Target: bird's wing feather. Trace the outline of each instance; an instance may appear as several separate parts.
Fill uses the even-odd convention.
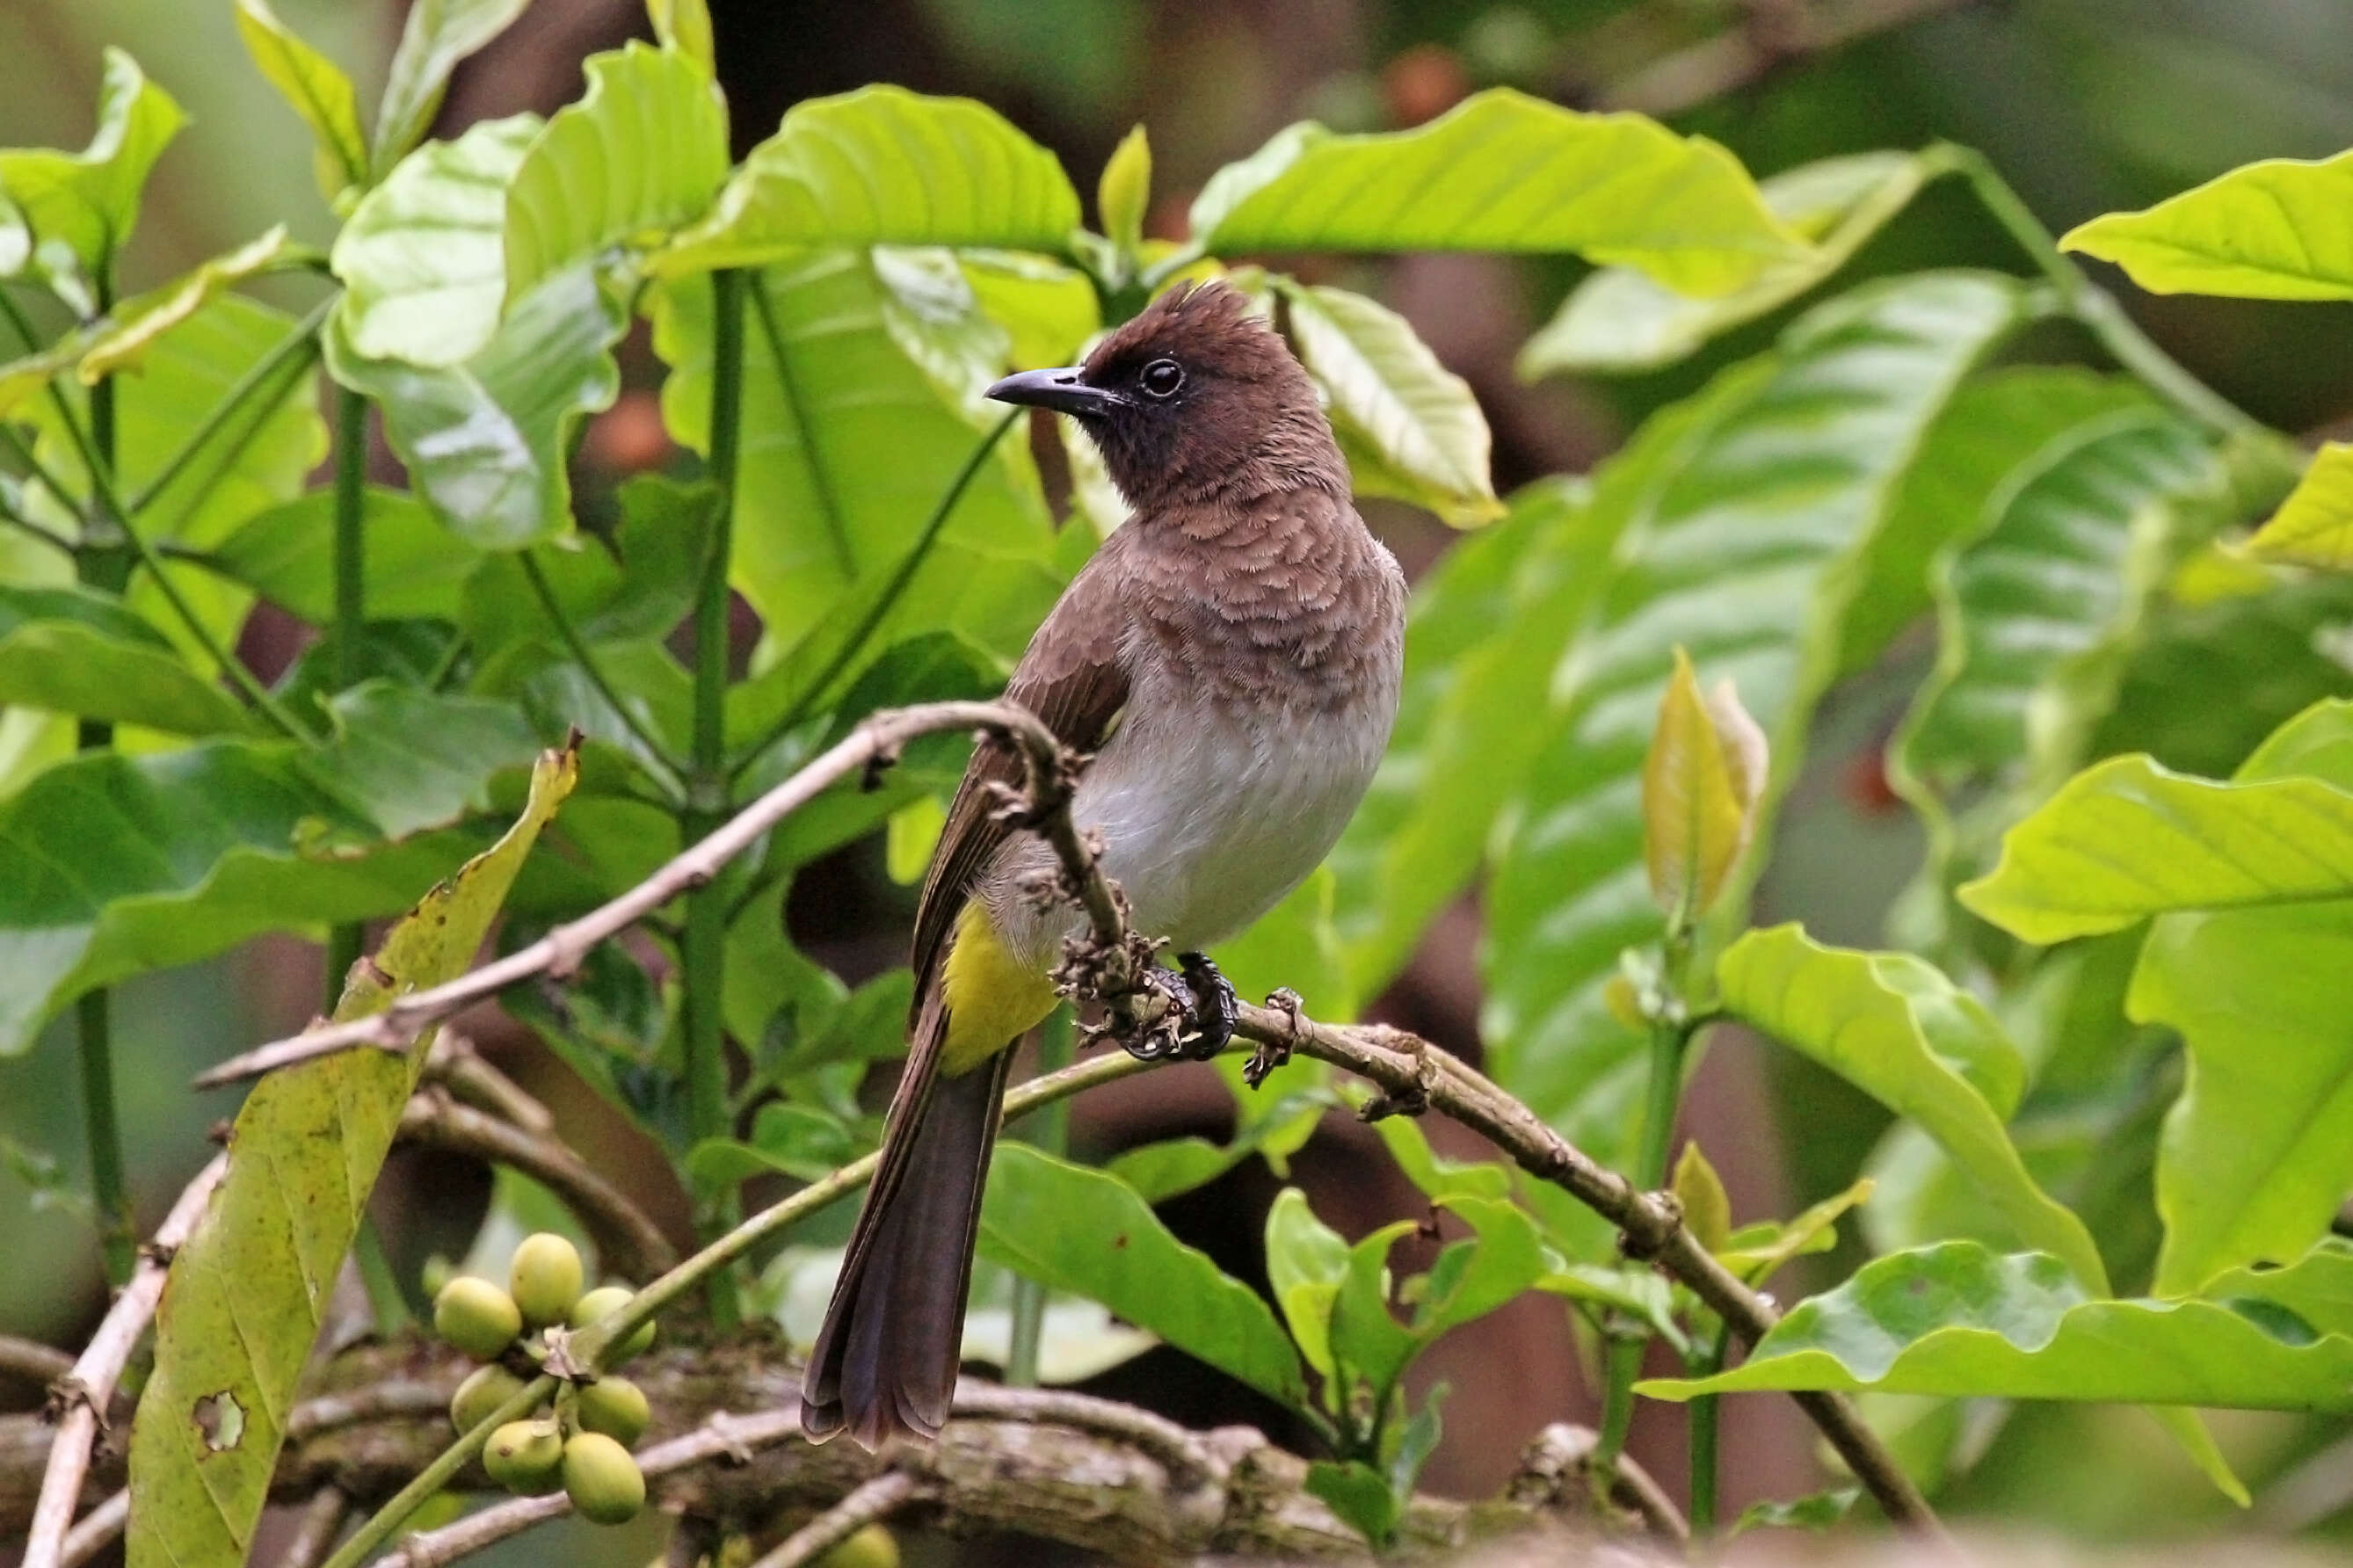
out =
[[[1103,567],[1116,552],[1120,536],[1114,535],[1071,584],[1030,643],[1008,682],[1004,698],[1036,713],[1064,744],[1084,753],[1096,751],[1109,734],[1128,698],[1129,679],[1121,653],[1122,608],[1117,600],[1119,574]],[[1008,837],[1008,827],[997,818],[989,784],[1018,784],[1021,773],[1018,758],[1005,747],[985,740],[977,746],[950,809],[921,895],[913,945],[918,1015],[944,961],[948,937],[967,896]]]

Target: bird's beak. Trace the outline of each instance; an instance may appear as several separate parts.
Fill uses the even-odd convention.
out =
[[[1118,395],[1089,384],[1082,380],[1082,366],[1026,371],[998,380],[987,390],[987,397],[1007,403],[1037,406],[1080,416],[1104,416],[1125,403]]]

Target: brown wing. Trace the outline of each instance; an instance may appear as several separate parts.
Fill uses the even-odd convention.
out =
[[[1008,682],[1005,698],[1035,712],[1064,743],[1084,753],[1098,750],[1127,700],[1130,683],[1119,652],[1124,616],[1116,565],[1121,535],[1114,535],[1074,579],[1029,644]],[[914,1012],[920,1015],[953,926],[968,893],[1007,837],[1008,826],[995,819],[988,783],[1018,783],[1018,759],[999,745],[985,742],[977,746],[951,808],[920,898],[911,956],[916,979]]]

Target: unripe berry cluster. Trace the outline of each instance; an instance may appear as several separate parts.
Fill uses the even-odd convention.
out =
[[[474,1276],[451,1279],[438,1294],[433,1316],[438,1334],[482,1365],[464,1380],[451,1401],[451,1418],[460,1434],[476,1428],[524,1390],[519,1372],[548,1361],[549,1335],[586,1329],[624,1308],[633,1294],[622,1286],[584,1291],[585,1273],[577,1250],[562,1237],[542,1232],[527,1237],[515,1252],[508,1289]],[[482,1454],[482,1464],[494,1481],[521,1496],[565,1489],[581,1516],[600,1523],[626,1523],[642,1509],[645,1479],[628,1451],[649,1424],[649,1405],[638,1386],[616,1376],[567,1376],[549,1409],[502,1425],[491,1434]],[[651,1347],[656,1331],[650,1321],[611,1347],[605,1360],[616,1367]]]

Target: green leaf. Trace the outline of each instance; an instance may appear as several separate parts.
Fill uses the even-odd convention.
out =
[[[1756,813],[1755,844],[1719,903],[1716,919],[1729,922],[1746,901],[1741,883],[1762,860],[1775,805],[1800,762],[1814,705],[1836,667],[1842,618],[1906,465],[1946,399],[1974,362],[2019,321],[2020,294],[2009,281],[1978,274],[1923,274],[1851,293],[1800,318],[1774,353],[1730,372],[1672,426],[1666,444],[1621,488],[1604,480],[1595,500],[1618,514],[1583,523],[1616,536],[1555,677],[1537,759],[1492,858],[1483,1033],[1499,1081],[1605,1163],[1623,1160],[1644,1077],[1642,1039],[1610,1015],[1604,994],[1623,950],[1657,940],[1664,925],[1646,889],[1639,779],[1676,645],[1715,679],[1729,679],[1767,736],[1772,766]]]
[[[2153,405],[2149,395],[2130,378],[2095,374],[2077,367],[2018,365],[1989,371],[1959,389],[1935,422],[1897,490],[1882,539],[1868,559],[1865,583],[1856,594],[1844,629],[1840,670],[1850,674],[1871,665],[1904,628],[1931,607],[1929,567],[1948,543],[1983,530],[1989,500],[2010,476],[2067,430],[2105,416]]]
[[[1293,1150],[1304,1143],[1323,1117],[1328,1103],[1321,1095],[1299,1095],[1238,1130],[1230,1142],[1221,1145],[1191,1136],[1145,1144],[1123,1152],[1104,1164],[1105,1171],[1133,1187],[1146,1203],[1156,1205],[1208,1184],[1262,1151],[1279,1175],[1282,1173],[1281,1151]]]
[[[1499,88],[1477,94],[1426,125],[1398,132],[1337,135],[1311,121],[1286,128],[1255,153],[1213,174],[1191,208],[1194,253],[1445,250],[1577,252],[1598,263],[1634,266],[1663,284],[1694,293],[1725,293],[1746,285],[1769,268],[1806,255],[1807,246],[1769,211],[1736,158],[1705,139],[1680,137],[1638,114],[1585,114]]]
[[[225,1567],[245,1562],[278,1459],[297,1387],[369,1194],[430,1046],[430,1030],[404,1053],[350,1051],[267,1076],[244,1102],[230,1139],[227,1173],[205,1215],[174,1258],[157,1316],[155,1367],[143,1391],[130,1445],[141,1477],[128,1529],[128,1561],[141,1568]],[[334,1015],[340,1021],[381,1011],[398,994],[448,981],[470,968],[536,837],[573,785],[575,759],[567,752],[543,756],[522,816],[498,843],[469,862],[391,929],[370,965],[356,970]],[[199,1405],[241,1413],[242,1436],[223,1447],[207,1441]]]
[[[696,1192],[706,1196],[729,1190],[755,1176],[780,1173],[804,1182],[818,1181],[861,1153],[860,1142],[839,1119],[809,1107],[774,1101],[760,1108],[749,1142],[715,1137],[699,1143],[687,1154],[683,1167]]]
[[[393,844],[479,806],[489,776],[532,755],[533,740],[509,708],[371,683],[338,700],[336,738],[319,749],[281,742],[219,741],[136,757],[112,752],[85,753],[41,773],[0,805],[0,1055],[24,1050],[44,1022],[81,993],[132,974],[209,957],[258,932],[379,917],[404,909],[477,843],[464,835],[437,834]]]
[[[796,645],[863,618],[855,589],[886,584],[980,438],[898,345],[884,314],[884,292],[866,252],[818,251],[758,275],[749,322],[732,581],[756,610],[784,668],[804,663]],[[904,591],[867,644],[876,652],[919,632],[952,631],[997,654],[1016,656],[1060,587],[1052,535],[1040,497],[1018,466],[1027,458],[1008,441],[974,478]],[[663,389],[664,411],[674,437],[699,452],[707,448],[712,388],[711,285],[691,278],[657,288],[652,309],[656,349],[673,370]]]
[[[372,150],[375,177],[382,179],[428,133],[451,75],[461,62],[502,33],[524,10],[531,0],[417,0],[408,9],[403,34],[390,67]]]
[[[1561,373],[1625,374],[1658,368],[1685,359],[1715,337],[1777,310],[1823,282],[1846,265],[1861,247],[1897,215],[1927,181],[1947,171],[1947,163],[1935,154],[1875,151],[1825,159],[1766,178],[1757,186],[1766,208],[1792,230],[1814,242],[1804,255],[1770,268],[1734,292],[1702,299],[1677,292],[1631,267],[1608,267],[1582,281],[1519,353],[1518,372],[1526,380]]]
[[[1057,160],[988,107],[969,100],[923,96],[893,86],[879,85],[794,105],[776,133],[754,150],[722,193],[715,211],[648,263],[655,274],[673,276],[717,268],[767,265],[815,245],[944,245],[1059,253],[1082,221],[1078,197]]]
[[[288,232],[281,224],[237,249],[206,261],[179,279],[122,303],[88,342],[79,365],[79,377],[86,386],[122,371],[138,369],[160,338],[187,322],[216,297],[247,279],[275,266],[286,248]]]
[[[1367,1415],[1376,1419],[1388,1411],[1396,1384],[1420,1347],[1414,1334],[1396,1318],[1391,1306],[1393,1281],[1387,1259],[1395,1243],[1419,1228],[1417,1221],[1407,1218],[1378,1227],[1351,1246],[1333,1303],[1329,1321],[1330,1350],[1345,1400],[1342,1410],[1356,1408],[1358,1383],[1369,1389]]]
[[[1152,153],[1145,127],[1139,123],[1123,137],[1107,161],[1098,184],[1097,208],[1103,233],[1123,254],[1134,256],[1141,247],[1144,225],[1149,208],[1153,165]]]
[[[979,1222],[982,1254],[1055,1289],[1083,1295],[1102,1303],[1123,1319],[1292,1408],[1303,1407],[1307,1396],[1298,1357],[1265,1304],[1250,1289],[1221,1273],[1206,1256],[1176,1240],[1134,1192],[1111,1176],[1059,1160],[1020,1143],[1000,1142],[992,1163]]]
[[[1376,1468],[1361,1460],[1343,1461],[1317,1460],[1309,1466],[1303,1483],[1304,1489],[1324,1502],[1340,1520],[1357,1531],[1377,1550],[1386,1550],[1393,1542],[1402,1512],[1387,1479]]]
[[[368,183],[369,147],[360,121],[355,90],[349,76],[283,23],[267,0],[237,0],[236,19],[238,33],[259,68],[311,130],[316,141],[315,168],[321,194],[332,204],[346,188]]]
[[[1314,1215],[1300,1189],[1287,1186],[1278,1194],[1266,1221],[1264,1247],[1271,1288],[1300,1353],[1325,1382],[1325,1403],[1335,1407],[1345,1391],[1334,1386],[1335,1370],[1331,1345],[1331,1317],[1351,1258],[1347,1242]]]
[[[2301,1268],[2254,1277],[2263,1294],[2226,1302],[2089,1300],[2061,1259],[2042,1254],[1997,1255],[1976,1242],[1960,1241],[1898,1254],[1870,1262],[1842,1287],[1794,1306],[1740,1367],[1701,1380],[1651,1380],[1636,1385],[1646,1397],[1680,1401],[1703,1394],[1766,1390],[1861,1390],[1957,1397],[2005,1397],[2338,1413],[2353,1408],[2353,1338],[2283,1328],[2277,1295],[2309,1288]]]
[[[2353,568],[2353,445],[2331,442],[2323,444],[2290,497],[2246,544],[2249,552],[2262,559],[2342,572]]]
[[[987,318],[1009,334],[1008,363],[1016,369],[1058,367],[1076,362],[1082,346],[1102,326],[1100,303],[1085,272],[1039,256],[1004,250],[963,250],[955,257]],[[1082,438],[1076,445],[1092,449]]]
[[[543,127],[535,115],[478,122],[454,142],[432,143],[401,161],[358,205],[334,242],[330,265],[346,288],[334,316],[336,332],[355,355],[435,367],[457,366],[483,351],[497,331],[507,292],[505,230],[509,187]]]
[[[2023,941],[2044,944],[2124,928],[2165,910],[2253,907],[2353,898],[2353,792],[2312,777],[2250,774],[2228,783],[2180,775],[2136,755],[2108,759],[2076,776],[2007,835],[1995,869],[1959,890],[1966,907]]]
[[[575,630],[591,645],[664,638],[690,615],[715,525],[716,489],[705,484],[688,485],[642,474],[621,484],[617,493],[622,519],[610,534],[575,534],[533,553],[542,576]],[[466,582],[458,620],[481,658],[492,658],[518,642],[537,640],[552,650],[562,647],[561,637],[514,555],[489,555]]]
[[[418,492],[462,541],[482,550],[519,549],[564,531],[572,521],[568,462],[572,432],[583,416],[608,406],[617,394],[620,375],[612,352],[628,326],[626,312],[587,266],[551,277],[515,304],[487,345],[462,365],[436,368],[365,356],[347,339],[340,313],[329,321],[324,339],[328,367],[337,381],[380,404],[387,439],[406,467]]]
[[[1349,457],[1356,493],[1396,498],[1424,507],[1455,527],[1471,527],[1491,521],[1504,510],[1492,489],[1489,428],[1467,384],[1445,369],[1403,318],[1364,296],[1338,288],[1301,284],[1278,275],[1270,281],[1283,307],[1282,321],[1300,359],[1324,395],[1336,437]]]
[[[1983,1005],[1924,962],[1905,954],[1860,952],[1818,945],[1792,924],[1745,935],[1719,958],[1715,975],[1725,1010],[1828,1068],[1926,1131],[2033,1247],[2063,1258],[2092,1292],[2107,1290],[2105,1267],[2084,1223],[2037,1186],[2003,1128],[2023,1089],[2024,1065]]]
[[[1802,1529],[1820,1532],[1844,1521],[1862,1494],[1859,1487],[1849,1487],[1811,1494],[1795,1500],[1764,1500],[1746,1507],[1726,1533],[1733,1538],[1755,1529]]]
[[[2157,1201],[2167,1228],[2153,1289],[2163,1296],[2195,1290],[2220,1269],[2245,1263],[2286,1261],[2325,1235],[2353,1177],[2353,1045],[2345,1036],[2347,957],[2353,954],[2353,903],[2340,876],[2336,900],[2165,914],[2149,929],[2126,1003],[2131,1018],[2176,1029],[2185,1040],[2189,1067],[2182,1094],[2167,1121],[2158,1159]],[[2321,702],[2277,731],[2227,785],[2206,785],[2189,807],[2167,794],[2148,797],[2167,813],[2157,830],[2141,829],[2117,853],[2126,868],[2158,878],[2175,868],[2243,879],[2265,899],[2292,898],[2321,873],[2312,860],[2353,869],[2353,703]]]
[[[648,249],[705,213],[729,170],[726,110],[707,68],[683,54],[632,42],[622,50],[591,56],[586,62],[586,95],[553,116],[513,174],[505,211],[505,298],[522,300],[541,282],[622,244]]]
[[[31,588],[0,584],[0,703],[146,727],[181,735],[238,734],[251,730],[245,711],[228,694],[183,664],[167,639],[114,596],[78,588]]]
[[[1676,927],[1696,921],[1711,907],[1747,842],[1749,791],[1741,760],[1720,732],[1687,654],[1679,644],[1642,772],[1641,795],[1645,866],[1654,901]]]
[[[362,515],[364,602],[370,619],[456,618],[459,589],[486,557],[451,534],[423,503],[408,493],[372,486],[364,494]],[[333,492],[322,489],[257,514],[206,555],[201,563],[314,626],[332,621],[334,603]]]
[[[715,71],[715,49],[712,22],[706,0],[648,0],[648,10],[659,39],[666,48],[675,50],[700,66],[708,74]]]
[[[85,150],[76,154],[46,149],[0,150],[0,189],[30,236],[32,266],[69,293],[107,272],[135,228],[143,186],[155,162],[186,121],[177,101],[148,79],[130,55],[111,46],[105,50],[95,136]]]
[[[1727,1247],[1733,1232],[1729,1199],[1719,1175],[1704,1155],[1696,1140],[1686,1142],[1673,1169],[1672,1189],[1681,1207],[1684,1223],[1703,1247],[1713,1254],[1722,1254]]]
[[[1459,1161],[1437,1155],[1418,1121],[1409,1116],[1386,1116],[1371,1123],[1403,1175],[1432,1202],[1463,1197],[1499,1201],[1509,1196],[1512,1184],[1511,1170],[1503,1163],[1492,1161]],[[1359,1107],[1369,1101],[1369,1094],[1355,1098]]]
[[[1870,1198],[1876,1185],[1872,1178],[1864,1176],[1841,1192],[1820,1201],[1788,1221],[1754,1224],[1731,1232],[1719,1250],[1720,1260],[1746,1283],[1759,1286],[1796,1257],[1831,1250],[1836,1243],[1835,1221]]]
[[[2341,217],[2353,195],[2353,153],[2321,161],[2268,160],[2248,164],[2140,212],[2106,214],[2075,227],[2061,239],[2060,247],[2118,264],[2142,288],[2157,293],[2191,292],[2270,300],[2315,300],[2353,299],[2353,237]]]

